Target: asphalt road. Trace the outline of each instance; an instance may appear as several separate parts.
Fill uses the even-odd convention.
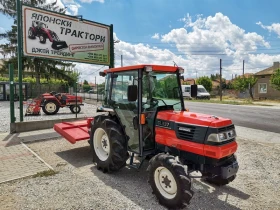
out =
[[[214,115],[231,119],[235,125],[256,129],[278,133],[280,133],[280,109],[278,108],[255,106],[236,105],[216,104],[196,102],[185,102],[185,106],[190,109],[191,112],[195,112]]]

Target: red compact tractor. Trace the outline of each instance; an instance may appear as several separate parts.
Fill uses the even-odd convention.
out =
[[[235,126],[230,119],[206,114],[190,112],[185,108],[180,81],[184,70],[180,67],[153,65],[136,65],[105,70],[100,75],[106,77],[105,96],[102,106],[97,110],[101,115],[75,122],[59,123],[54,125],[54,130],[74,145],[79,140],[88,140],[90,144],[94,161],[97,165],[97,169],[107,172],[115,172],[128,165],[134,168],[140,168],[144,160],[149,160],[148,173],[148,180],[154,193],[161,204],[169,208],[181,208],[190,203],[194,193],[192,186],[192,172],[200,172],[202,180],[218,185],[225,185],[234,180],[238,171],[239,166],[235,154],[237,147]],[[197,93],[197,85],[192,85],[191,90],[191,96],[195,97]],[[134,161],[136,155],[140,158],[138,162]],[[129,163],[126,162],[130,158]]]
[[[51,93],[46,93],[42,94],[40,99],[41,101],[39,105],[41,107],[42,107],[43,112],[48,115],[52,115],[56,114],[59,110],[60,108],[64,108],[65,107],[70,108],[71,112],[75,114],[75,113],[79,113],[81,111],[81,107],[80,106],[84,105],[82,102],[82,97],[77,96],[77,100],[76,101],[76,96],[68,94],[69,93],[61,93],[49,92]]]
[[[59,50],[64,48],[68,48],[68,46],[66,42],[65,41],[61,41],[56,33],[48,28],[48,27],[45,23],[38,21],[32,21],[32,27],[29,28],[28,33],[28,37],[31,39],[35,39],[36,37],[40,37],[39,38],[40,43],[44,44],[46,43],[46,39],[49,39],[50,43],[51,41],[52,43],[51,47],[56,50]]]

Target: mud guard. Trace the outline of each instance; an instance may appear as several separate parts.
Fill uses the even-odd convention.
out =
[[[54,130],[58,133],[68,141],[73,144],[74,144],[78,141],[87,140],[89,140],[90,136],[88,132],[88,129],[87,124],[88,126],[87,120],[81,120],[79,121],[58,123],[54,125]]]

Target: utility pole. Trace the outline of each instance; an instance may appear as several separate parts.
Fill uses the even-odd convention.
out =
[[[96,75],[95,78],[95,88],[97,91],[96,82]]]
[[[121,67],[123,67],[123,55],[121,55]]]
[[[220,101],[222,101],[222,59],[220,59],[220,88],[219,86],[220,94]]]
[[[243,61],[243,78],[244,76],[244,59]]]

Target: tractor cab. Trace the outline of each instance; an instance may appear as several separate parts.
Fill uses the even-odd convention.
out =
[[[181,68],[175,67],[155,66],[157,65],[144,66],[136,66],[126,70],[116,68],[113,70],[109,70],[101,73],[101,75],[106,77],[105,94],[105,98],[102,109],[107,111],[111,110],[110,114],[117,116],[123,127],[128,138],[128,150],[141,156],[145,156],[155,151],[155,132],[156,116],[159,111],[165,110],[186,111],[181,88],[181,74],[185,71]]]

